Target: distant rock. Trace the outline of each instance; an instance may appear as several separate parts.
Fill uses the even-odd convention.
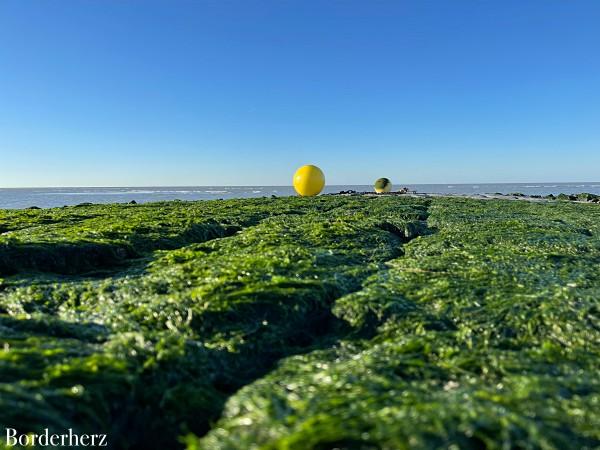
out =
[[[582,201],[589,202],[593,202],[597,203],[600,198],[600,196],[595,194],[587,193],[579,193],[581,194],[577,194],[577,200]]]

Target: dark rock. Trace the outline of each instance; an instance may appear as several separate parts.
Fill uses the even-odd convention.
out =
[[[588,193],[579,193],[581,194],[577,194],[577,199],[580,201],[592,202],[593,201],[596,199],[600,198],[600,196],[594,194]]]
[[[134,205],[138,203],[134,200],[132,200],[129,202],[129,204],[133,204]]]
[[[25,209],[32,210],[37,210],[41,209],[40,207],[36,206],[31,206]]]

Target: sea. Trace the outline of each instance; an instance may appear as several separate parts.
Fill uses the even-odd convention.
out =
[[[174,200],[206,200],[263,197],[282,197],[296,195],[292,186],[198,186],[194,187],[89,187],[49,188],[0,188],[0,209],[19,209],[31,207],[48,208],[85,203],[125,203],[133,201],[140,203]],[[505,194],[520,193],[527,195],[570,194],[586,192],[600,195],[600,182],[555,183],[546,183],[456,184],[417,184],[395,185],[394,189],[405,187],[419,193],[429,193],[455,195],[492,194],[499,193]],[[374,190],[371,185],[328,185],[322,193],[334,193],[351,190],[359,192]]]

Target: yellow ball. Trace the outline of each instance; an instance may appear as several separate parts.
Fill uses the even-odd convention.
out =
[[[392,188],[392,184],[390,180],[387,178],[378,178],[374,184],[374,188],[377,193],[385,193],[390,192]]]
[[[304,165],[295,172],[293,179],[293,185],[297,193],[302,196],[314,196],[319,194],[325,186],[325,178],[323,172],[317,167],[313,165]]]

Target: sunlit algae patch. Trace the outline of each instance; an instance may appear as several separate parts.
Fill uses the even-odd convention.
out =
[[[559,202],[351,196],[325,196],[316,198],[255,199],[202,202],[174,202],[139,205],[100,205],[0,212],[0,424],[23,433],[53,432],[107,433],[112,449],[309,449],[508,448],[545,449],[600,447],[600,205]]]

